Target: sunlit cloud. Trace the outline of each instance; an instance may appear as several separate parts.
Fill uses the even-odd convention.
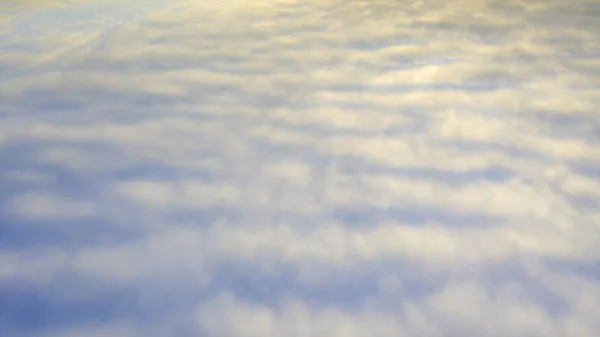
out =
[[[0,323],[11,336],[419,336],[597,336],[600,295],[600,145],[599,140],[600,30],[597,7],[591,0],[566,3],[542,1],[353,1],[241,0],[215,1],[56,1],[0,1],[0,294],[7,304],[0,307]]]

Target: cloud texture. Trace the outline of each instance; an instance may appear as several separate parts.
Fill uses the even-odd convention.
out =
[[[155,336],[260,337],[465,336],[470,337],[597,336],[600,331],[600,136],[600,8],[595,1],[430,1],[356,0],[98,1],[56,1],[0,2],[0,248],[0,328],[2,336]]]

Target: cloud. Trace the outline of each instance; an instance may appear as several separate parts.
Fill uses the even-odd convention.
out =
[[[186,181],[165,183],[150,181],[135,181],[121,184],[115,187],[116,193],[131,201],[141,203],[148,207],[165,207],[176,208],[180,207],[193,209],[195,208],[217,206],[225,206],[234,204],[240,199],[240,191],[234,186],[222,185],[211,183],[207,184],[202,182],[194,181]]]
[[[79,336],[83,334],[87,336],[94,337],[110,337],[108,336],[120,337],[137,336],[142,334],[138,330],[130,325],[122,324],[123,325],[105,326],[107,325],[94,326],[90,326],[78,328],[74,328],[67,331],[62,330],[56,331],[48,331],[40,336],[47,337],[57,337],[59,336],[64,337]]]
[[[109,281],[110,284],[136,284],[165,278],[171,282],[177,282],[177,278],[183,278],[189,282],[193,280],[197,286],[204,282],[210,281],[210,262],[207,249],[208,239],[200,232],[189,229],[182,228],[155,234],[130,244],[84,249],[73,257],[71,268],[80,275],[96,282]]]
[[[29,192],[17,196],[7,201],[3,208],[4,212],[14,215],[25,220],[44,221],[51,221],[71,219],[84,219],[96,215],[96,210],[93,204],[89,202],[74,200],[57,196],[46,192]]]
[[[239,300],[227,293],[218,294],[199,309],[199,323],[203,331],[212,336],[226,336],[231,335],[247,337],[262,336],[362,336],[369,333],[376,333],[381,336],[402,336],[400,327],[392,317],[381,316],[370,314],[350,314],[335,308],[327,308],[316,311],[297,300],[291,299],[285,302],[280,310]]]
[[[597,92],[599,81],[597,11],[582,0],[570,5],[532,1],[293,1],[155,1],[123,3],[112,1],[26,1],[0,15],[0,204],[0,293],[10,297],[9,306],[0,307],[1,325],[15,335],[216,336],[596,336],[600,330],[597,323],[600,199]]]
[[[408,301],[402,302],[402,312],[393,313],[367,307],[356,312],[336,307],[312,307],[295,298],[284,299],[275,306],[267,306],[253,303],[237,298],[229,293],[221,293],[216,295],[209,301],[200,306],[198,320],[203,332],[211,336],[363,336],[374,332],[382,336],[438,336],[450,331],[470,336],[503,336],[516,335],[521,336],[532,335],[555,336],[578,332],[587,335],[584,325],[593,321],[584,319],[585,323],[577,327],[572,320],[578,320],[583,317],[573,316],[556,320],[546,313],[538,303],[532,302],[519,296],[519,285],[504,287],[497,292],[492,293],[476,284],[459,283],[450,286],[417,302]]]
[[[50,8],[58,6],[67,6],[71,4],[84,2],[86,1],[91,2],[94,0],[56,0],[52,1],[40,0],[2,0],[0,3],[1,6],[5,6],[9,9],[37,9]]]
[[[598,252],[593,243],[582,240],[578,247],[573,238],[558,232],[554,234],[531,230],[501,228],[464,230],[451,230],[438,225],[428,225],[417,228],[401,224],[386,223],[378,225],[373,223],[368,229],[346,229],[341,225],[332,225],[322,224],[312,230],[295,229],[290,226],[282,226],[262,228],[251,227],[247,229],[227,228],[216,228],[214,249],[234,258],[243,260],[247,263],[254,263],[256,268],[261,268],[265,264],[276,261],[284,265],[290,264],[302,270],[308,270],[311,264],[324,266],[317,272],[326,273],[328,268],[359,270],[364,264],[397,259],[406,259],[418,261],[425,264],[453,267],[465,263],[485,264],[520,256],[533,256],[547,258],[567,258],[575,260],[598,259]]]
[[[49,250],[42,252],[25,252],[24,254],[10,253],[5,253],[0,255],[1,266],[0,273],[0,282],[16,282],[21,284],[26,283],[31,283],[41,285],[50,283],[56,275],[57,271],[64,270],[67,266],[67,257],[65,253],[59,250]]]

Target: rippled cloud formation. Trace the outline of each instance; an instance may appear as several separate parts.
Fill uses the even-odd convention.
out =
[[[380,337],[508,337],[553,336],[594,337],[600,335],[600,7],[598,1],[484,0],[443,1],[343,0],[4,1],[0,3],[0,334],[7,337],[45,336]]]

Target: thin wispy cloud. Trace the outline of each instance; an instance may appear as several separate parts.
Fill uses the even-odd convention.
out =
[[[595,336],[600,333],[600,247],[600,94],[600,10],[593,1],[353,1],[242,1],[90,1],[0,2],[0,312],[0,329],[8,336],[417,336]]]

